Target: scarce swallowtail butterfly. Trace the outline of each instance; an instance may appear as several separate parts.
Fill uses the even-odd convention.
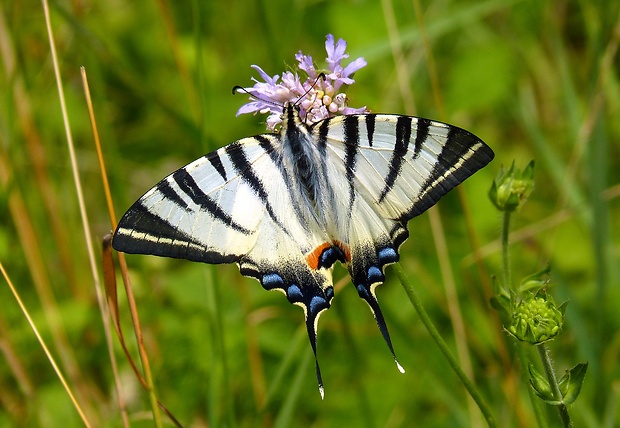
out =
[[[375,288],[384,282],[384,266],[398,261],[400,245],[408,238],[407,221],[431,207],[445,194],[492,160],[495,154],[485,143],[468,131],[443,123],[421,118],[387,114],[357,114],[333,117],[308,125],[301,120],[297,107],[290,103],[284,106],[280,132],[259,135],[241,139],[204,156],[169,175],[141,197],[123,216],[113,237],[113,246],[117,251],[179,258],[208,263],[237,263],[243,275],[256,278],[266,290],[281,290],[290,302],[303,307],[308,335],[316,359],[317,324],[320,314],[330,307],[333,298],[332,271],[336,261],[346,265],[360,297],[368,303],[389,349],[396,360],[386,324],[375,295]],[[322,397],[323,385],[317,359],[316,372]]]

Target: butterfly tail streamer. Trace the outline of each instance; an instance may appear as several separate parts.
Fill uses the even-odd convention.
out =
[[[405,370],[398,360],[395,351],[394,351],[388,328],[374,292],[373,287],[369,287],[364,284],[361,284],[356,287],[361,298],[366,301],[369,306],[370,307],[379,329],[391,353],[399,371],[404,374]]]
[[[289,302],[300,305],[304,308],[306,325],[308,337],[314,354],[316,374],[319,391],[322,399],[324,399],[324,387],[319,363],[317,353],[317,337],[318,323],[321,313],[330,307],[330,301],[333,294],[333,289],[329,286],[327,295],[321,290],[315,290],[317,291],[314,295],[308,294],[309,300],[308,298],[301,301],[295,301],[296,299],[289,299]]]
[[[322,399],[324,399],[324,387],[318,359],[317,354],[317,348],[316,344],[317,340],[316,330],[318,319],[319,314],[315,314],[312,316],[306,316],[306,323],[307,331],[315,359],[315,366],[318,385],[319,391]]]
[[[329,308],[334,295],[332,284],[324,272],[311,271],[304,263],[297,264],[293,263],[286,268],[279,269],[279,273],[274,272],[275,267],[265,266],[258,266],[247,262],[240,263],[240,270],[242,274],[259,280],[265,290],[278,290],[283,291],[289,302],[301,307],[304,311],[308,337],[315,357],[316,374],[321,397],[324,398],[324,388],[317,353],[317,335],[318,323],[321,313]]]
[[[364,272],[354,272],[359,269],[352,266],[352,270],[351,274],[359,296],[367,303],[371,310],[380,331],[393,357],[398,369],[401,373],[405,373],[404,369],[397,359],[386,323],[375,293],[376,287],[382,284],[385,280],[384,269],[385,265],[398,261],[398,252],[392,247],[388,247],[378,252],[377,257],[369,267],[364,269]]]

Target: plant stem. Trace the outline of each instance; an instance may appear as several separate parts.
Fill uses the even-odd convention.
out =
[[[446,358],[449,364],[466,388],[472,398],[476,403],[486,420],[489,427],[497,427],[496,422],[487,404],[481,396],[473,383],[464,372],[437,330],[422,305],[411,283],[407,277],[401,265],[396,262],[394,268],[414,308],[418,314],[423,324],[435,342]]]
[[[509,234],[511,211],[503,211],[503,217],[501,233],[502,257],[503,270],[502,274],[503,284],[504,289],[507,290],[512,287],[511,280],[511,275],[509,253]]]
[[[548,426],[543,407],[543,403],[530,386],[527,389],[530,400],[538,428],[547,428]],[[526,384],[529,383],[527,364],[528,360],[526,349],[523,343],[518,341],[517,339],[513,339],[512,341],[523,376]]]
[[[542,361],[547,378],[550,385],[555,399],[558,401],[562,401],[562,396],[549,352],[548,348],[543,343],[536,346]],[[566,406],[562,403],[557,406],[564,428],[572,427],[572,423]]]
[[[502,268],[502,284],[505,291],[512,288],[512,283],[509,252],[509,235],[511,215],[512,211],[503,211],[501,234]],[[531,388],[528,388],[528,391],[538,425],[542,428],[547,426],[540,401]],[[522,344],[515,341],[514,343],[518,361],[521,367],[523,373],[528,373],[527,368],[527,356]],[[519,290],[513,290],[517,295]]]

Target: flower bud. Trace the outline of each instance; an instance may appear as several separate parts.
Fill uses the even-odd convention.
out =
[[[513,313],[511,325],[507,329],[509,333],[518,339],[533,344],[539,344],[547,341],[553,339],[562,328],[564,318],[562,308],[557,308],[551,296],[541,295],[534,295],[530,293],[525,299],[516,304]]]
[[[534,161],[530,161],[523,171],[515,169],[514,162],[506,172],[502,166],[489,191],[489,197],[498,210],[512,212],[521,207],[525,202],[533,190],[534,182],[533,178],[534,168]]]

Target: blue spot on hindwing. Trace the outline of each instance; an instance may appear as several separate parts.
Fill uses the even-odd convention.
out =
[[[397,252],[394,248],[390,247],[386,247],[378,251],[378,258],[381,264],[383,265],[396,262],[399,260],[399,256]]]
[[[327,248],[323,251],[319,257],[318,266],[320,268],[329,268],[337,261],[345,262],[345,258],[344,254],[341,249],[336,246],[331,247]]]
[[[289,301],[293,303],[293,302],[297,302],[302,301],[303,297],[303,296],[302,292],[299,286],[295,284],[291,284],[286,290],[286,295]]]
[[[263,275],[261,282],[264,288],[268,290],[277,289],[283,289],[285,284],[283,278],[279,274],[275,273],[271,273]]]
[[[365,284],[357,284],[356,287],[359,296],[363,299],[367,300],[369,296],[369,291]]]
[[[332,286],[329,286],[325,291],[326,297],[328,301],[331,301],[333,299],[334,295],[334,290]]]
[[[314,296],[311,300],[308,308],[309,314],[317,315],[322,309],[329,307],[329,305],[325,299],[323,297],[319,296]]]
[[[381,269],[375,266],[371,266],[368,270],[367,277],[368,284],[373,284],[379,282],[383,282],[385,278],[385,277]]]

